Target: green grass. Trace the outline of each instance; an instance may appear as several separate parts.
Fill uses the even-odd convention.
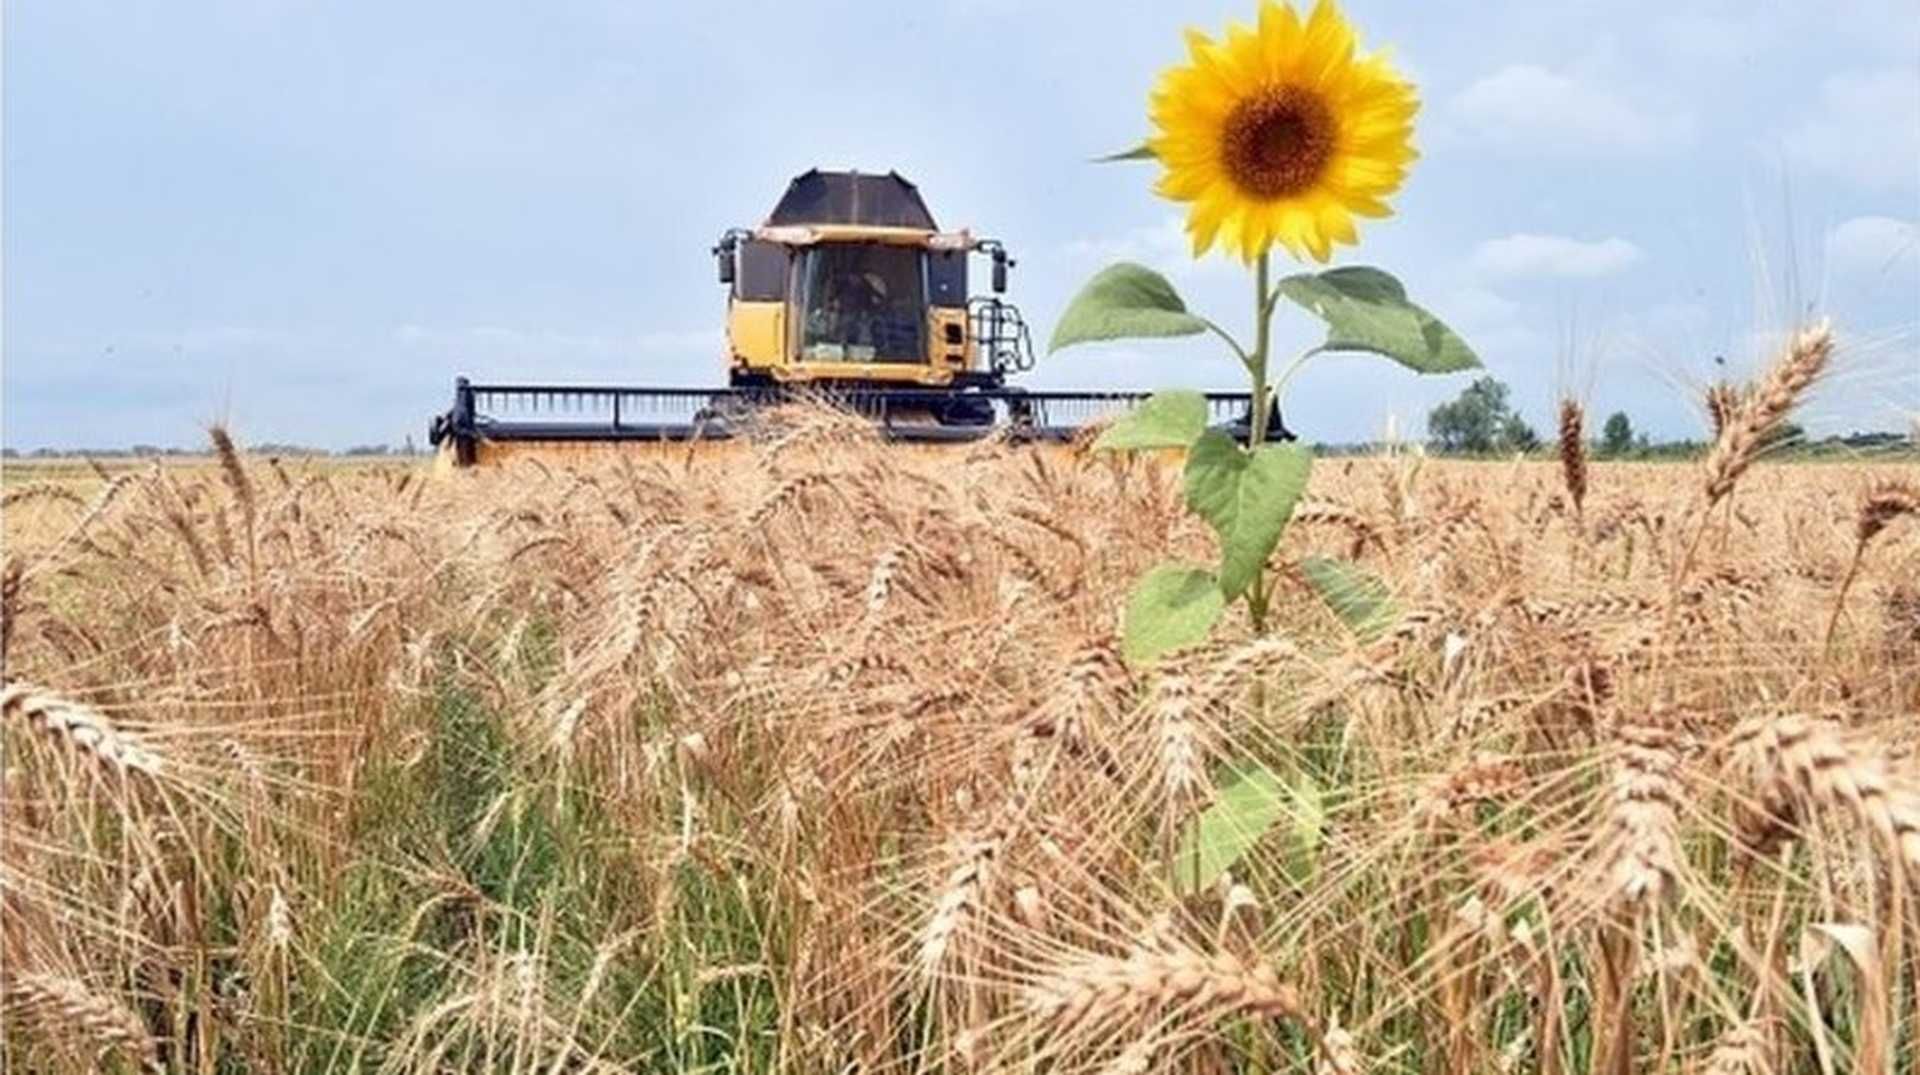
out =
[[[779,1011],[767,978],[751,969],[766,959],[779,910],[765,903],[772,888],[744,872],[724,877],[693,859],[679,858],[664,870],[646,835],[627,831],[580,779],[563,781],[553,761],[517,752],[501,714],[451,682],[443,683],[423,714],[427,745],[418,759],[372,758],[352,806],[352,859],[317,921],[304,925],[313,958],[293,987],[296,1070],[370,1069],[405,1059],[409,1028],[476,985],[470,967],[520,956],[537,958],[541,992],[560,1029],[577,1017],[607,1057],[645,1057],[661,1071],[759,1071],[774,1067]],[[517,655],[540,673],[552,667],[551,638],[528,631]],[[510,1058],[488,1055],[477,1032],[460,1070],[511,1070]],[[626,939],[617,957],[606,961],[582,1006],[604,945]],[[708,982],[701,975],[716,968],[735,969]],[[673,831],[664,820],[645,832]]]

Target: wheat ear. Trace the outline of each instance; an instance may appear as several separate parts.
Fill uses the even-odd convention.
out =
[[[223,479],[240,508],[250,531],[255,522],[256,500],[254,487],[244,468],[235,444],[229,432],[224,426],[216,424],[210,427],[209,436],[218,457]]]
[[[1728,382],[1720,381],[1708,387],[1705,393],[1705,404],[1710,422],[1714,440],[1718,441],[1741,406],[1742,398],[1740,391]]]
[[[157,1048],[149,1032],[136,1013],[113,998],[96,994],[78,979],[41,973],[28,972],[11,975],[6,990],[14,996],[20,1009],[33,1013],[53,1037],[68,1042],[76,1030],[99,1044],[102,1053],[121,1052],[132,1055],[143,1070],[160,1071]]]
[[[21,605],[24,582],[24,565],[18,557],[8,556],[5,560],[4,568],[0,568],[0,681],[4,681],[11,647],[11,642]]]
[[[1584,437],[1584,410],[1577,401],[1569,398],[1561,401],[1559,411],[1558,453],[1562,471],[1563,481],[1574,506],[1576,517],[1582,514],[1588,486],[1588,464],[1586,443]]]
[[[1202,731],[1196,719],[1196,710],[1199,706],[1191,676],[1184,669],[1169,667],[1155,685],[1151,701],[1157,729],[1160,767],[1168,802],[1180,803],[1203,797],[1207,789],[1202,762]]]
[[[1767,1062],[1766,1037],[1763,1027],[1755,1022],[1744,1022],[1734,1026],[1720,1036],[1703,1069],[1703,1075],[1758,1075],[1772,1070],[1772,1066]]]
[[[102,765],[120,774],[135,772],[157,779],[163,769],[162,759],[96,710],[24,682],[12,682],[0,688],[0,717],[23,721],[36,732],[96,760]]]
[[[1901,517],[1920,515],[1920,488],[1911,483],[1899,481],[1890,481],[1870,490],[1861,503],[1856,522],[1856,544],[1862,548],[1872,541],[1888,526]]]
[[[66,485],[56,482],[42,481],[25,484],[0,495],[0,507],[7,507],[37,499],[57,500],[75,507],[83,507],[84,501]]]
[[[1847,572],[1836,595],[1825,634],[1825,646],[1830,650],[1844,604],[1871,542],[1892,523],[1903,516],[1920,515],[1920,491],[1907,482],[1892,481],[1871,489],[1863,499],[1856,517],[1856,542]]]
[[[1673,734],[1649,724],[1624,724],[1614,731],[1618,750],[1612,781],[1611,817],[1611,871],[1613,891],[1630,905],[1656,901],[1668,890],[1677,875],[1681,859],[1678,836],[1678,807],[1680,793],[1675,776],[1680,757]]]
[[[952,864],[922,935],[918,956],[919,971],[930,978],[939,970],[950,948],[976,914],[992,880],[994,869],[1010,831],[1005,822],[961,841],[954,848]]]
[[[1830,322],[1823,320],[1796,333],[1792,341],[1759,384],[1727,422],[1708,457],[1706,490],[1709,506],[1723,500],[1754,461],[1767,436],[1774,431],[1799,400],[1827,368],[1835,345]]]
[[[1264,963],[1255,965],[1227,952],[1209,955],[1186,949],[1163,950],[1138,946],[1125,956],[1091,956],[1059,966],[1032,983],[1025,992],[1028,1010],[1063,1035],[1085,1038],[1106,1035],[1149,1012],[1179,1010],[1196,1018],[1217,1018],[1236,1013],[1304,1021],[1304,1014],[1297,992]]]
[[[1847,737],[1834,721],[1788,715],[1744,721],[1731,736],[1732,754],[1766,800],[1820,804],[1849,811],[1886,839],[1897,860],[1913,870],[1920,870],[1920,786],[1911,773],[1897,772],[1886,751],[1875,742]]]

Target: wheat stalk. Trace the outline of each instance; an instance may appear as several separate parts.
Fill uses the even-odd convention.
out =
[[[129,473],[123,473],[109,480],[93,497],[66,540],[71,541],[83,536],[110,508],[124,490],[136,480],[136,475]]]
[[[1825,633],[1825,644],[1829,653],[1847,595],[1856,578],[1868,547],[1888,526],[1903,516],[1920,515],[1920,492],[1909,482],[1891,481],[1867,491],[1858,509],[1855,530],[1855,544],[1848,568],[1836,595]]]
[[[163,509],[163,515],[187,549],[200,579],[207,579],[212,573],[211,560],[205,544],[183,508],[176,502],[171,502]]]

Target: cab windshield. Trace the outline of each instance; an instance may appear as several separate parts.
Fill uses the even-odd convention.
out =
[[[794,279],[796,306],[805,313],[800,320],[798,353],[802,361],[924,363],[925,285],[924,253],[920,248],[873,243],[819,245],[804,249]]]

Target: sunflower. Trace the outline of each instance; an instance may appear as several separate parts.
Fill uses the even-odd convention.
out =
[[[1401,77],[1382,54],[1358,55],[1356,31],[1330,0],[1320,0],[1303,22],[1287,4],[1263,0],[1255,31],[1235,23],[1218,43],[1196,29],[1187,31],[1191,64],[1170,68],[1160,78],[1150,98],[1150,118],[1158,130],[1146,145],[1166,169],[1156,188],[1163,197],[1192,204],[1187,225],[1197,258],[1219,241],[1251,263],[1278,241],[1298,259],[1328,260],[1334,243],[1355,243],[1354,216],[1385,217],[1392,213],[1384,199],[1398,189],[1417,154],[1409,144],[1418,103],[1413,86]]]

